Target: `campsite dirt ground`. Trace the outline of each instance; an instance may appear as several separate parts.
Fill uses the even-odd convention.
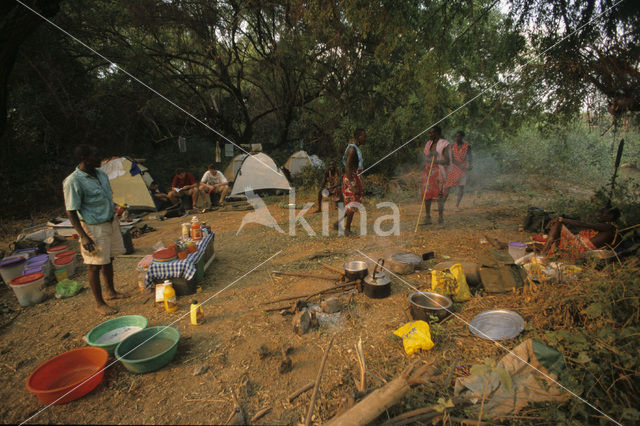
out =
[[[0,390],[0,419],[6,423],[19,423],[31,417],[34,423],[81,423],[208,424],[225,422],[234,407],[229,387],[234,387],[248,419],[265,406],[272,408],[258,423],[296,423],[304,417],[312,394],[308,391],[290,404],[285,402],[288,394],[315,379],[322,356],[332,333],[337,336],[330,352],[315,410],[315,420],[326,420],[334,415],[343,397],[354,392],[359,372],[353,348],[360,336],[363,340],[368,372],[367,385],[370,390],[389,380],[412,361],[403,351],[402,341],[391,333],[410,319],[406,295],[413,290],[394,277],[390,298],[377,300],[355,293],[343,315],[342,323],[334,330],[321,329],[299,336],[293,333],[290,316],[264,312],[265,302],[281,297],[305,294],[333,286],[331,282],[312,278],[270,277],[270,271],[294,271],[334,275],[319,265],[318,260],[340,268],[344,260],[361,258],[356,249],[374,258],[396,251],[424,252],[433,249],[437,261],[452,259],[475,261],[483,248],[478,241],[486,235],[502,240],[527,240],[528,235],[517,231],[528,201],[514,194],[484,192],[466,195],[463,212],[454,212],[448,201],[445,224],[425,226],[413,232],[418,213],[418,202],[410,199],[401,204],[401,235],[383,238],[372,233],[374,219],[390,211],[369,206],[367,237],[310,236],[299,226],[296,236],[283,235],[261,225],[248,225],[236,236],[244,212],[227,209],[198,215],[214,229],[216,258],[201,284],[202,293],[179,298],[179,311],[170,314],[137,288],[135,266],[157,241],[169,242],[179,236],[182,217],[161,222],[148,217],[144,222],[158,230],[134,239],[137,257],[118,258],[115,263],[116,286],[132,296],[113,303],[121,314],[145,315],[151,325],[173,324],[182,334],[175,360],[161,370],[141,376],[130,373],[111,358],[103,381],[93,392],[75,402],[47,408],[25,389],[25,379],[39,364],[64,351],[84,346],[83,335],[105,319],[95,314],[83,267],[75,277],[86,286],[76,297],[59,300],[52,297],[37,306],[21,308],[8,286],[0,287],[0,301],[12,310],[0,317],[0,369],[3,378]],[[432,328],[435,347],[415,357],[434,362],[446,373],[436,387],[417,387],[401,406],[390,410],[389,415],[435,402],[438,396],[450,393],[453,367],[503,356],[494,344],[471,336],[465,324],[454,318]],[[535,300],[523,304],[521,292],[501,295],[475,295],[472,301],[457,307],[460,316],[467,321],[482,310],[494,308],[516,309],[529,325],[521,337],[505,343],[510,349],[545,323],[529,321],[537,309]],[[201,301],[211,298],[204,308],[207,322],[199,326],[190,325],[188,316],[189,304],[194,297]],[[291,345],[292,371],[279,373],[280,349]],[[289,212],[276,202],[268,205],[273,216],[286,230]],[[402,278],[418,288],[426,289],[428,272],[421,270]],[[321,214],[305,216],[315,230],[321,230]],[[258,348],[263,344],[276,354],[260,359]],[[280,250],[279,255],[239,280],[243,275]],[[204,364],[210,369],[198,377],[192,373]]]

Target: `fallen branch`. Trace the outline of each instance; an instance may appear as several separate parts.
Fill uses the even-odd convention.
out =
[[[360,368],[360,381],[357,385],[357,390],[360,392],[365,392],[366,384],[365,386],[365,381],[366,365],[364,352],[362,344],[362,339],[360,337],[355,347],[357,360]]]
[[[298,299],[308,299],[317,295],[330,293],[340,291],[338,290],[346,289],[346,287],[350,287],[356,285],[359,281],[352,281],[333,287],[323,290],[307,295],[303,295],[293,296],[275,299],[270,301],[263,302],[259,305],[266,305],[274,303],[293,300]]]
[[[271,407],[267,407],[260,410],[250,419],[250,423],[254,423],[266,414],[271,410]]]
[[[342,414],[331,419],[326,425],[365,425],[372,422],[388,409],[402,400],[412,387],[421,384],[428,382],[438,371],[436,367],[430,364],[416,368],[417,361],[408,367],[397,377],[381,388],[377,389],[357,404]]]
[[[381,424],[384,426],[398,426],[431,420],[440,415],[442,415],[442,412],[437,410],[432,406],[428,406],[403,413],[388,420]],[[453,400],[453,402],[456,408],[465,407],[471,405],[470,401],[461,398],[457,398]]]
[[[286,276],[298,277],[305,278],[312,278],[335,281],[337,279],[334,277],[329,277],[322,275],[304,273],[282,272],[280,271],[273,271],[273,274],[277,275]]]
[[[344,276],[345,275],[345,271],[343,270],[341,270],[330,265],[326,264],[322,262],[319,262],[321,266],[329,270],[339,274],[340,276]]]
[[[313,388],[315,382],[313,381],[295,391],[287,397],[287,402],[290,403],[302,394]]]
[[[336,335],[334,335],[329,342],[324,354],[316,379],[312,395],[311,400],[305,421],[305,426],[309,426],[310,425],[313,412],[322,376],[328,355],[334,341]]]
[[[230,425],[241,425],[246,423],[244,414],[235,390],[230,385],[230,391],[231,391],[235,406],[234,410],[228,418],[225,424]]]

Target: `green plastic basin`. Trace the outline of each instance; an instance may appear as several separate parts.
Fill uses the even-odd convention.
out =
[[[115,350],[115,356],[124,366],[128,370],[135,373],[147,373],[160,369],[172,361],[176,354],[177,350],[177,345],[180,338],[180,334],[178,330],[172,327],[162,326],[155,326],[147,328],[129,336],[119,343]],[[145,353],[149,356],[141,357],[141,353]]]
[[[148,322],[145,317],[137,315],[128,315],[111,319],[100,324],[91,330],[86,336],[86,341],[89,345],[102,348],[108,351],[109,355],[113,355],[116,347],[125,338],[131,334],[130,332],[126,334],[116,341],[111,343],[100,343],[100,341],[106,334],[118,329],[126,327],[139,327],[144,330],[147,326]],[[114,339],[108,339],[112,341]]]

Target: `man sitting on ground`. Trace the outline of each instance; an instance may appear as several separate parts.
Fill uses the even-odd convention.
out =
[[[228,194],[230,189],[227,179],[221,171],[217,170],[214,164],[210,164],[207,170],[202,177],[199,188],[200,192],[207,196],[212,193],[216,193],[219,194],[219,205],[223,207],[225,198]]]
[[[548,224],[549,234],[545,245],[541,253],[547,255],[556,253],[570,257],[576,258],[586,251],[599,249],[605,247],[609,247],[614,244],[617,233],[617,229],[614,223],[620,217],[620,211],[616,208],[603,208],[598,213],[597,217],[598,223],[593,224],[560,217],[553,220]],[[574,235],[565,225],[577,227],[586,229]]]
[[[177,204],[183,197],[191,197],[192,201],[192,209],[196,202],[198,195],[198,186],[192,174],[179,167],[175,172],[175,175],[172,181],[172,190],[167,195],[172,204]]]
[[[152,196],[154,203],[156,206],[157,210],[163,210],[167,208],[172,205],[171,201],[169,198],[168,194],[161,192],[159,188],[159,184],[154,181],[149,185],[149,191]]]

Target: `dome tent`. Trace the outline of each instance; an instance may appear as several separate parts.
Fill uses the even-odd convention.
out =
[[[296,152],[289,157],[287,161],[283,167],[287,169],[293,175],[301,173],[304,167],[308,166],[319,167],[323,167],[323,162],[315,155],[309,156],[306,151],[301,150]]]
[[[235,175],[233,187],[230,196],[241,194],[248,190],[257,191],[267,189],[278,189],[288,191],[292,189],[287,179],[277,166],[273,159],[264,153],[260,152],[245,155]],[[235,163],[235,157],[231,164]]]

